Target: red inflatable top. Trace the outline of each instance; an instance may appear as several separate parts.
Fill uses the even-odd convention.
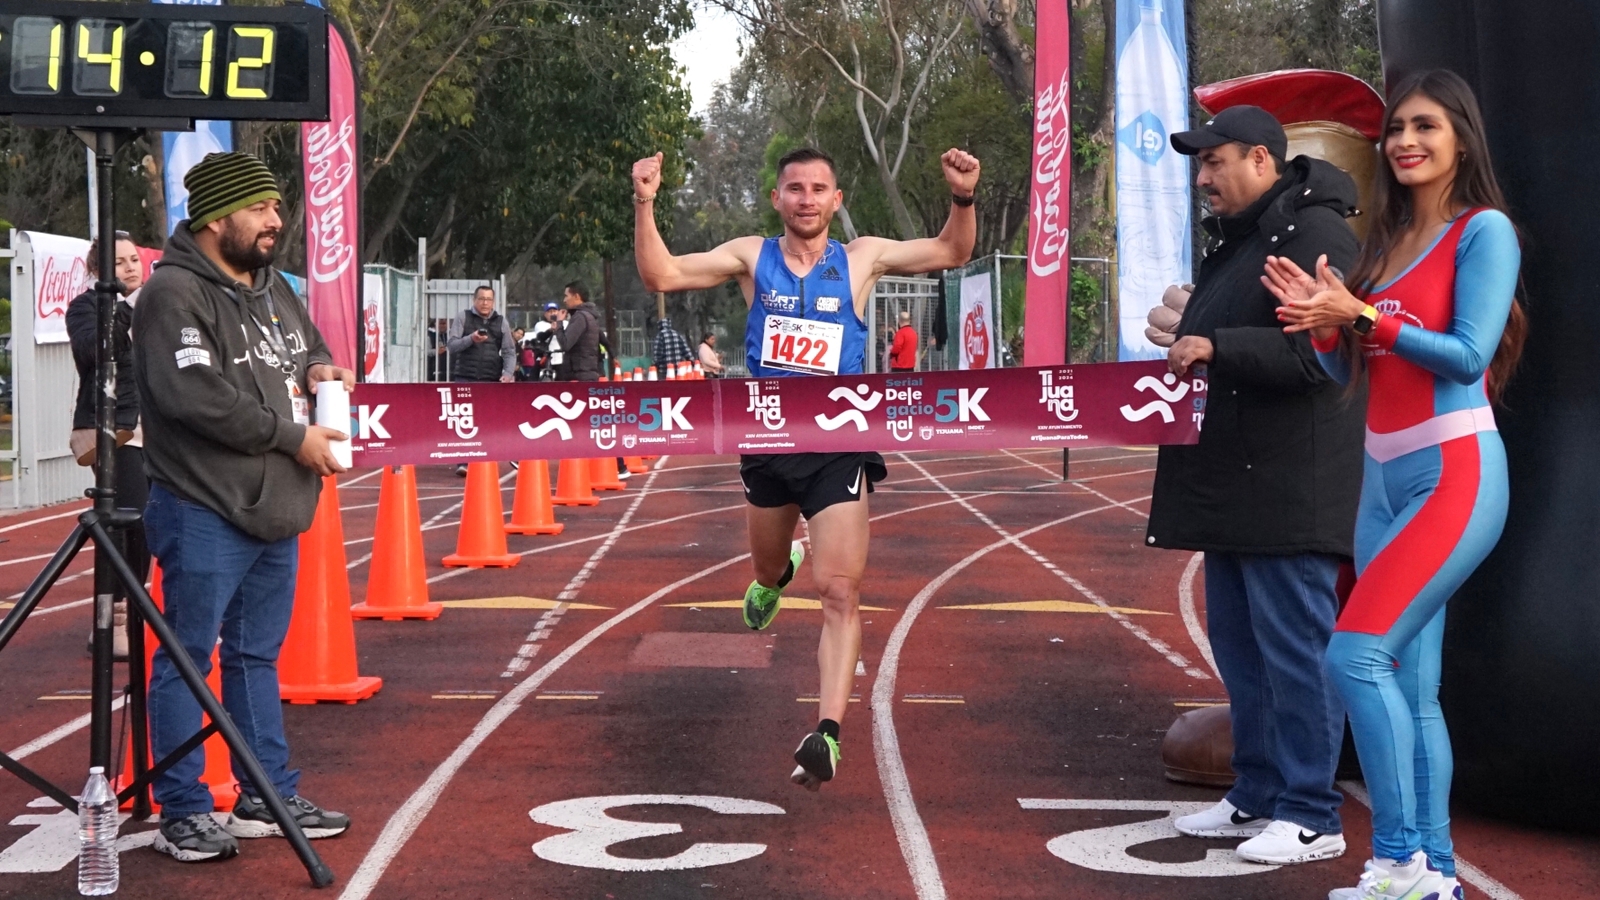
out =
[[[1382,133],[1383,99],[1368,83],[1354,76],[1340,72],[1312,69],[1295,69],[1245,76],[1195,88],[1194,93],[1199,105],[1211,115],[1235,105],[1254,105],[1265,109],[1285,125],[1304,121],[1331,121],[1349,125],[1371,141],[1377,141]]]

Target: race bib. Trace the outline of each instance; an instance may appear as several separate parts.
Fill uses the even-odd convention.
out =
[[[763,332],[761,366],[814,374],[837,375],[839,370],[844,329],[842,324],[816,321],[768,314],[765,319]]]

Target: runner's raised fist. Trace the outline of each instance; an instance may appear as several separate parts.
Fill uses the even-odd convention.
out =
[[[941,162],[944,175],[953,192],[961,196],[971,196],[975,191],[980,171],[980,164],[977,158],[961,150],[953,148],[942,155]]]
[[[658,152],[654,156],[641,159],[634,164],[632,171],[632,179],[636,197],[643,199],[653,199],[660,187],[662,166],[664,157],[664,153]]]

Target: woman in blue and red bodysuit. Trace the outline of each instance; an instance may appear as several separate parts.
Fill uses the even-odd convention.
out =
[[[1365,374],[1370,379],[1365,465],[1355,538],[1357,581],[1327,650],[1327,666],[1346,704],[1371,799],[1374,850],[1357,887],[1333,890],[1329,900],[1461,900],[1449,831],[1450,743],[1438,700],[1446,602],[1496,545],[1505,521],[1508,497],[1506,459],[1490,405],[1515,367],[1526,326],[1516,297],[1521,250],[1490,164],[1479,106],[1463,79],[1443,70],[1417,74],[1397,85],[1388,104],[1373,224],[1347,287],[1323,262],[1313,278],[1287,259],[1269,258],[1265,281],[1283,303],[1279,314],[1289,332],[1310,331],[1324,369],[1346,383]]]

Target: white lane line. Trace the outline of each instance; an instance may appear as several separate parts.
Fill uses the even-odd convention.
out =
[[[1199,680],[1211,680],[1212,676],[1192,664],[1169,645],[1153,635],[1126,615],[1118,611],[1094,591],[1033,548],[998,525],[994,520],[971,504],[967,498],[960,497],[951,492],[956,501],[1002,538],[1011,543],[1102,610],[1136,637],[1190,677]],[[922,471],[936,487],[945,487],[939,479],[927,473],[919,464],[901,455],[906,462]],[[1128,503],[1111,500],[1110,506],[1127,509]],[[1098,495],[1099,491],[1087,490]],[[1145,497],[1131,502],[1149,499]]]
[[[48,553],[8,560],[0,561],[0,567],[48,559],[55,555],[55,551]],[[85,554],[92,554],[94,550],[94,546],[91,541],[83,547],[78,556]]]
[[[350,479],[338,485],[341,488],[346,488],[373,477],[382,472],[384,467],[380,466],[368,472]]]
[[[1196,552],[1189,561],[1181,577],[1179,587],[1179,610],[1186,628],[1198,650],[1220,682],[1221,677],[1207,636],[1197,613],[1194,592],[1194,581],[1203,564],[1204,552]]]
[[[372,892],[385,871],[434,806],[450,782],[476,750],[552,675],[601,636],[670,593],[699,579],[747,559],[747,553],[734,557],[673,582],[623,610],[579,638],[508,692],[488,710],[472,731],[390,818],[340,896],[340,900],[365,900]]]
[[[912,626],[933,595],[957,574],[991,552],[1037,532],[1090,514],[1116,508],[1113,504],[1082,511],[1028,529],[1015,536],[1003,535],[1002,539],[976,550],[929,582],[910,602],[891,633],[879,663],[871,700],[875,758],[898,841],[919,900],[944,900],[946,893],[932,846],[915,804],[893,720],[898,664],[903,647]]]
[[[60,741],[89,725],[92,714],[84,714],[9,752],[9,756],[16,760],[21,760]],[[114,699],[111,707],[113,711],[121,709],[125,702],[124,696]]]
[[[643,502],[650,493],[662,465],[669,457],[660,458],[641,489],[633,498],[632,502],[600,544],[557,596],[558,604],[541,618],[539,625],[508,663],[500,677],[511,678],[517,673],[526,670],[537,648],[536,642],[549,636],[549,626],[556,624],[569,603],[575,599],[598,565],[616,543]]]
[[[501,725],[554,673],[606,632],[674,591],[749,558],[745,552],[666,586],[600,624],[580,638],[511,690],[489,709],[474,729],[390,818],[341,895],[339,900],[363,900],[370,895],[385,871],[420,825],[450,782],[477,748]],[[950,504],[957,501],[946,500],[873,516],[871,522]]]
[[[6,526],[0,528],[0,533],[4,533],[41,523],[80,515],[90,507],[86,504],[85,506],[77,507],[67,511],[30,520]]]
[[[1455,859],[1459,879],[1474,886],[1492,900],[1524,900],[1520,895],[1458,854]],[[1370,810],[1372,805],[1369,794],[1361,782],[1347,780],[1338,782],[1337,786]],[[1207,658],[1212,658],[1208,635],[1201,630],[1193,636]],[[1183,583],[1188,583],[1194,564],[1191,560],[1190,568],[1186,569]],[[1197,559],[1202,554],[1196,554]]]

